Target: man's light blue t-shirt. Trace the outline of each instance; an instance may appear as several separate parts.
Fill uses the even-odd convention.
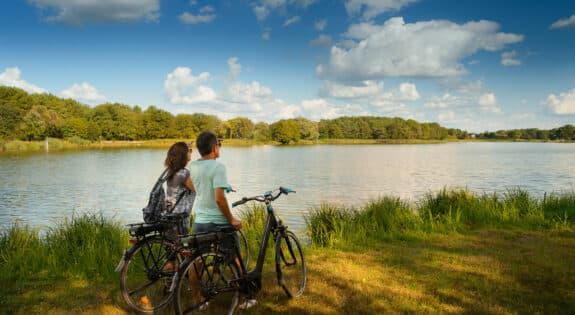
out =
[[[229,222],[218,207],[215,200],[214,188],[224,188],[229,186],[227,181],[226,170],[225,166],[215,160],[197,160],[190,163],[190,176],[196,191],[196,199],[193,207],[194,211],[194,223],[202,223],[229,224]]]

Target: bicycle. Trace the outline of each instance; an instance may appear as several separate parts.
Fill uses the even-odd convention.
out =
[[[164,215],[158,223],[144,223],[128,224],[131,247],[125,251],[115,270],[120,273],[120,288],[123,298],[130,307],[139,312],[152,313],[168,305],[172,298],[172,293],[169,289],[171,285],[178,266],[183,260],[175,234],[180,234],[183,229],[182,223],[187,215],[182,213]],[[243,256],[249,257],[248,243],[245,234],[241,233]],[[177,233],[171,232],[174,226],[177,226]]]
[[[245,197],[233,203],[232,208],[252,200],[265,203],[267,212],[267,217],[262,239],[260,243],[256,266],[247,272],[245,264],[238,260],[238,246],[232,246],[231,253],[225,242],[230,240],[233,231],[222,231],[210,233],[197,237],[182,238],[182,251],[186,256],[174,278],[172,288],[174,299],[174,307],[176,314],[185,314],[204,309],[212,300],[220,300],[215,303],[211,303],[209,307],[215,306],[224,307],[224,310],[213,310],[218,314],[224,313],[233,314],[239,304],[240,294],[244,297],[252,297],[261,290],[263,266],[271,233],[275,240],[275,264],[278,283],[283,289],[289,298],[300,296],[305,289],[307,278],[307,269],[302,248],[296,235],[285,226],[282,221],[277,219],[271,203],[283,194],[296,193],[288,188],[281,187],[276,190],[252,197]],[[197,281],[189,281],[194,277]]]

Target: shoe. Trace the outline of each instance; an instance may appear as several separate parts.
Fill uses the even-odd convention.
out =
[[[255,299],[247,299],[237,307],[242,310],[246,310],[255,306],[256,304],[257,306],[257,300]]]
[[[198,311],[203,312],[207,311],[209,306],[209,301],[207,301],[203,303],[198,307]]]

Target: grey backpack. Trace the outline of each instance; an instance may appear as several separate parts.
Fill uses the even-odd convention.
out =
[[[169,206],[166,201],[166,194],[163,185],[166,180],[172,175],[169,173],[167,168],[161,175],[156,182],[151,191],[149,196],[149,200],[147,206],[142,209],[144,222],[149,223],[154,223],[159,221],[163,215],[167,213],[171,213],[176,206],[187,191],[182,192],[178,197],[173,205]]]

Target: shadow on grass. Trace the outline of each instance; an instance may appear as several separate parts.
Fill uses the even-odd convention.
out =
[[[308,251],[308,284],[303,296],[289,300],[277,285],[273,264],[265,265],[264,288],[258,296],[259,305],[248,311],[238,311],[238,314],[370,314],[397,313],[486,313],[491,314],[528,313],[563,314],[575,312],[575,232],[531,232],[508,230],[485,230],[463,234],[437,235],[426,239],[380,243],[367,249],[357,250],[335,250],[321,249]],[[129,313],[119,293],[118,280],[114,280],[101,284],[93,284],[86,280],[46,282],[3,283],[0,292],[0,313],[15,314],[124,314]],[[159,314],[169,314],[173,311],[169,307]]]

